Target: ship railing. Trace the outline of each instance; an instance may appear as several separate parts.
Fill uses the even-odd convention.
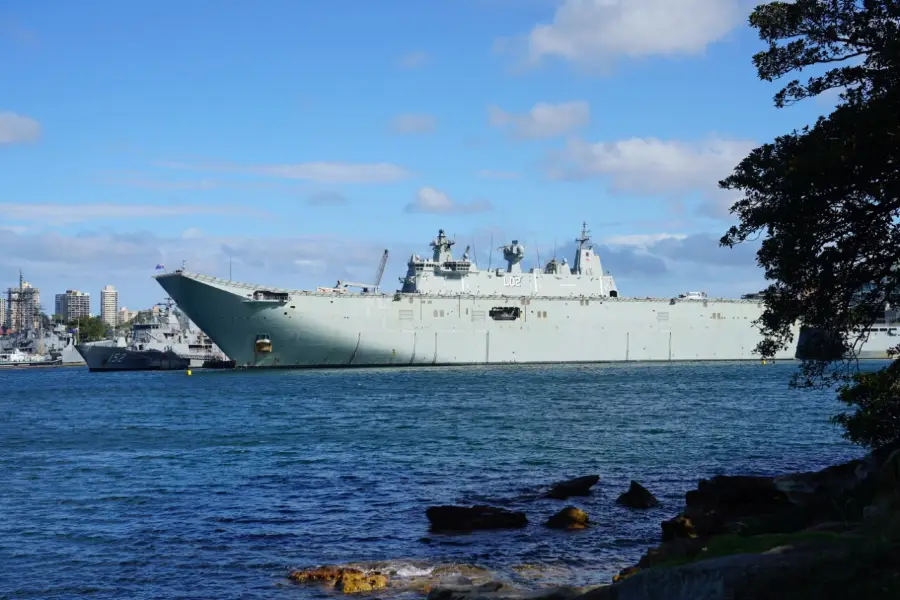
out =
[[[574,300],[583,297],[602,301],[630,303],[649,302],[668,302],[671,297],[613,297],[596,294],[589,294],[578,296],[527,295],[529,299],[544,300]],[[196,280],[222,284],[232,288],[246,289],[255,291],[259,289],[259,285],[254,285],[226,280],[213,276],[197,274],[190,274],[190,277]],[[716,298],[709,297],[704,301],[728,304],[740,304],[747,305],[760,303],[761,299]],[[332,294],[306,290],[290,290],[270,287],[266,290],[270,292],[311,296],[332,296]],[[521,298],[523,295],[477,294],[463,294],[473,299],[480,298]],[[425,298],[438,298],[445,297],[452,294],[441,294],[417,292],[415,296]],[[349,293],[348,296],[368,297],[378,296],[385,297],[393,296],[393,293],[365,294],[359,294]],[[457,296],[461,294],[456,292],[451,295]]]

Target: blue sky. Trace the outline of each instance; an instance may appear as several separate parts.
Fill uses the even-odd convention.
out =
[[[150,276],[157,263],[226,276],[231,262],[235,279],[292,287],[330,285],[340,277],[366,278],[375,272],[383,247],[392,250],[385,278],[393,286],[411,252],[427,252],[429,241],[442,226],[486,263],[488,248],[518,237],[545,262],[554,249],[567,253],[584,219],[624,294],[666,296],[694,289],[731,297],[764,286],[751,248],[719,249],[716,242],[732,221],[726,209],[734,199],[715,187],[754,146],[809,122],[830,107],[820,99],[777,111],[770,100],[782,83],[759,82],[750,59],[762,45],[745,23],[754,3],[739,0],[362,0],[231,2],[159,0],[151,4],[114,1],[7,0],[0,9],[0,286],[12,285],[20,268],[46,299],[70,287],[91,292],[98,311],[99,289],[108,282],[119,287],[121,305],[146,307],[164,296]]]

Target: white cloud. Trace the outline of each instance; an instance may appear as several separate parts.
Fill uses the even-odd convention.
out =
[[[663,240],[669,239],[682,240],[688,237],[687,234],[655,233],[651,234],[635,234],[614,236],[603,239],[603,244],[629,246],[647,248]]]
[[[457,203],[444,193],[433,188],[429,187],[424,187],[418,190],[415,201],[406,206],[406,211],[410,212],[444,214],[455,214],[481,212],[486,211],[491,209],[491,204],[486,201],[475,201],[471,203]]]
[[[73,204],[29,203],[25,204],[7,203],[0,203],[0,213],[9,221],[40,223],[50,225],[59,225],[108,219],[150,218],[208,214],[239,214],[246,213],[259,215],[266,214],[260,211],[231,206],[203,205],[116,204],[110,203]]]
[[[225,163],[196,164],[174,161],[165,161],[158,164],[164,167],[200,171],[220,171],[242,173],[288,179],[308,180],[323,183],[388,183],[407,179],[412,174],[403,167],[389,163],[354,163],[321,161],[290,164],[260,165],[245,165]]]
[[[699,192],[706,198],[700,212],[704,215],[719,218],[726,216],[727,206],[724,213],[721,207],[732,204],[735,194],[718,189],[718,181],[728,176],[756,144],[751,141],[712,137],[699,141],[662,140],[655,138],[636,138],[591,144],[580,140],[570,140],[565,150],[550,157],[548,173],[551,178],[566,180],[578,180],[592,178],[607,178],[612,192],[642,195],[658,195],[677,198],[690,192]]]
[[[0,112],[0,145],[9,144],[24,143],[34,141],[40,138],[41,134],[41,127],[39,123],[32,118],[7,111],[5,112]]]
[[[519,174],[511,171],[503,171],[482,169],[477,172],[478,176],[485,179],[499,179],[503,180],[519,178]]]
[[[533,139],[553,137],[562,135],[587,125],[590,120],[590,111],[588,103],[583,101],[573,101],[554,104],[542,102],[535,104],[527,113],[519,114],[508,113],[496,106],[489,106],[489,125],[496,127],[511,127],[513,136],[522,139]]]
[[[203,233],[199,228],[188,228],[182,232],[182,238],[187,239],[193,239],[197,238],[202,237]]]
[[[605,65],[617,57],[634,58],[665,55],[695,55],[703,52],[708,45],[722,39],[745,18],[740,0],[566,0],[557,8],[552,24],[540,24],[533,28],[527,38],[528,58],[533,63],[544,57],[557,57],[581,64]]]
[[[420,114],[408,113],[396,116],[392,121],[391,128],[395,133],[408,134],[433,132],[436,127],[436,118],[427,114]]]
[[[398,60],[398,66],[405,69],[415,69],[424,66],[429,60],[429,55],[423,51],[414,51],[401,56]]]
[[[90,290],[111,283],[119,287],[122,305],[142,307],[163,298],[164,292],[152,278],[156,264],[164,264],[170,269],[184,262],[191,271],[228,277],[230,257],[233,279],[264,284],[309,288],[316,285],[330,285],[338,278],[352,279],[374,273],[384,248],[389,247],[400,256],[408,255],[413,249],[402,244],[367,243],[335,235],[318,235],[279,237],[215,236],[196,231],[189,235],[159,236],[150,231],[132,230],[127,233],[87,232],[72,235],[50,232],[27,234],[10,233],[0,236],[0,287],[14,284],[21,267],[28,280],[52,300],[52,294],[68,287]],[[401,261],[389,261],[389,266],[396,270]]]

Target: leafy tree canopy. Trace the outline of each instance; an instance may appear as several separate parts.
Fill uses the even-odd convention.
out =
[[[71,322],[67,325],[71,329],[78,328],[78,340],[83,343],[106,339],[109,327],[100,317],[82,317]]]
[[[752,58],[761,80],[772,81],[810,68],[822,73],[788,82],[773,98],[778,108],[830,91],[840,91],[836,109],[813,124],[785,135],[752,151],[719,186],[743,194],[730,210],[740,220],[720,240],[726,247],[765,235],[757,259],[771,283],[766,290],[764,311],[759,323],[765,337],[756,350],[767,357],[796,338],[796,323],[814,327],[836,341],[843,360],[804,360],[793,385],[818,386],[842,382],[842,400],[854,405],[867,394],[899,389],[885,383],[887,378],[900,383],[900,368],[882,374],[877,381],[879,391],[853,391],[851,387],[874,384],[877,380],[854,377],[857,367],[852,354],[865,338],[864,329],[884,314],[885,306],[900,307],[900,141],[900,0],[800,0],[762,4],[750,15],[750,24],[769,47]],[[872,444],[875,438],[858,438],[854,440]]]

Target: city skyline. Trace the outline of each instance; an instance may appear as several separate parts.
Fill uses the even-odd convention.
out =
[[[190,270],[262,284],[308,289],[344,278],[364,281],[374,275],[383,249],[391,251],[382,286],[393,290],[410,254],[424,254],[439,227],[457,238],[459,253],[469,244],[480,267],[489,264],[488,249],[517,238],[527,246],[527,267],[556,253],[570,258],[582,221],[588,221],[600,256],[627,295],[667,296],[694,290],[733,297],[760,289],[765,283],[750,244],[730,250],[718,247],[718,239],[734,221],[726,209],[736,199],[716,187],[752,148],[789,129],[800,128],[830,109],[834,95],[777,111],[770,98],[784,82],[759,82],[750,57],[763,46],[745,23],[755,3],[742,0],[461,0],[451,3],[389,2],[304,4],[272,0],[265,11],[199,0],[188,9],[169,0],[156,4],[151,17],[139,6],[105,1],[30,3],[12,0],[0,29],[0,83],[6,92],[0,106],[0,158],[7,174],[0,195],[0,281],[14,281],[20,266],[46,289],[99,289],[112,279],[125,302],[146,307],[164,299],[164,292],[151,278],[158,263],[171,270],[185,261]]]
[[[153,305],[135,309],[119,303],[118,292],[114,285],[108,284],[102,287],[99,294],[95,295],[88,291],[77,289],[67,289],[63,292],[54,293],[52,302],[41,301],[41,286],[29,281],[22,272],[22,284],[24,289],[32,290],[36,299],[34,303],[40,313],[50,317],[59,316],[66,321],[71,321],[85,317],[99,317],[112,326],[121,325],[123,313],[132,316],[142,310],[151,310]],[[12,301],[14,305],[17,301],[19,285],[19,280],[15,284],[2,286],[3,292],[0,302],[0,327],[13,326],[8,320],[14,316],[15,306],[10,310],[10,291],[14,296]],[[111,318],[107,319],[104,314],[104,306],[111,311]]]

